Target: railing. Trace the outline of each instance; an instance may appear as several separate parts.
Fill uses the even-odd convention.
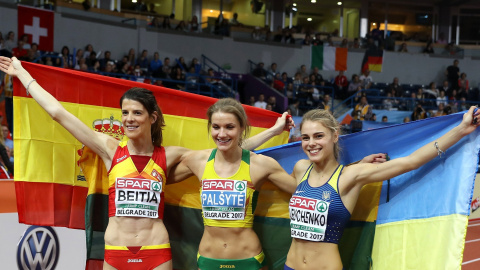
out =
[[[219,78],[223,81],[228,80],[226,81],[230,81],[230,88],[234,90],[236,93],[238,90],[238,80],[232,77],[229,72],[217,64],[212,60],[203,54],[201,55],[202,59],[202,64],[203,70],[213,69],[217,74],[220,74],[221,78]]]

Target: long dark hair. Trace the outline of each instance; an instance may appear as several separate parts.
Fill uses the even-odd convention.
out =
[[[165,125],[163,114],[159,106],[158,105],[155,97],[151,91],[143,88],[133,87],[124,93],[120,100],[120,107],[122,107],[123,101],[124,99],[128,99],[136,101],[141,103],[145,107],[150,117],[156,112],[158,116],[157,120],[152,124],[151,129],[151,133],[152,141],[154,145],[160,147],[162,143],[163,138],[162,134],[162,130]]]

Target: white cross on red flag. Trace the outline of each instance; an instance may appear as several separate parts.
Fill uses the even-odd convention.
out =
[[[30,43],[37,43],[39,50],[44,51],[53,51],[54,31],[54,15],[53,11],[47,10],[18,5],[18,38],[25,34],[29,35],[29,39]]]

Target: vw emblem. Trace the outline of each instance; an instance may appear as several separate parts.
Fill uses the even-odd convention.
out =
[[[19,269],[24,270],[38,270],[36,269],[46,270],[55,269],[55,267],[59,258],[59,250],[60,250],[58,238],[54,230],[50,227],[30,226],[25,232],[18,245],[17,252],[17,264]]]

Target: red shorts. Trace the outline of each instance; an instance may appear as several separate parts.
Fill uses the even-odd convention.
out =
[[[170,244],[147,246],[132,247],[120,246],[113,246],[105,245],[105,254],[104,258],[105,262],[119,270],[139,270],[152,269],[172,259]]]

